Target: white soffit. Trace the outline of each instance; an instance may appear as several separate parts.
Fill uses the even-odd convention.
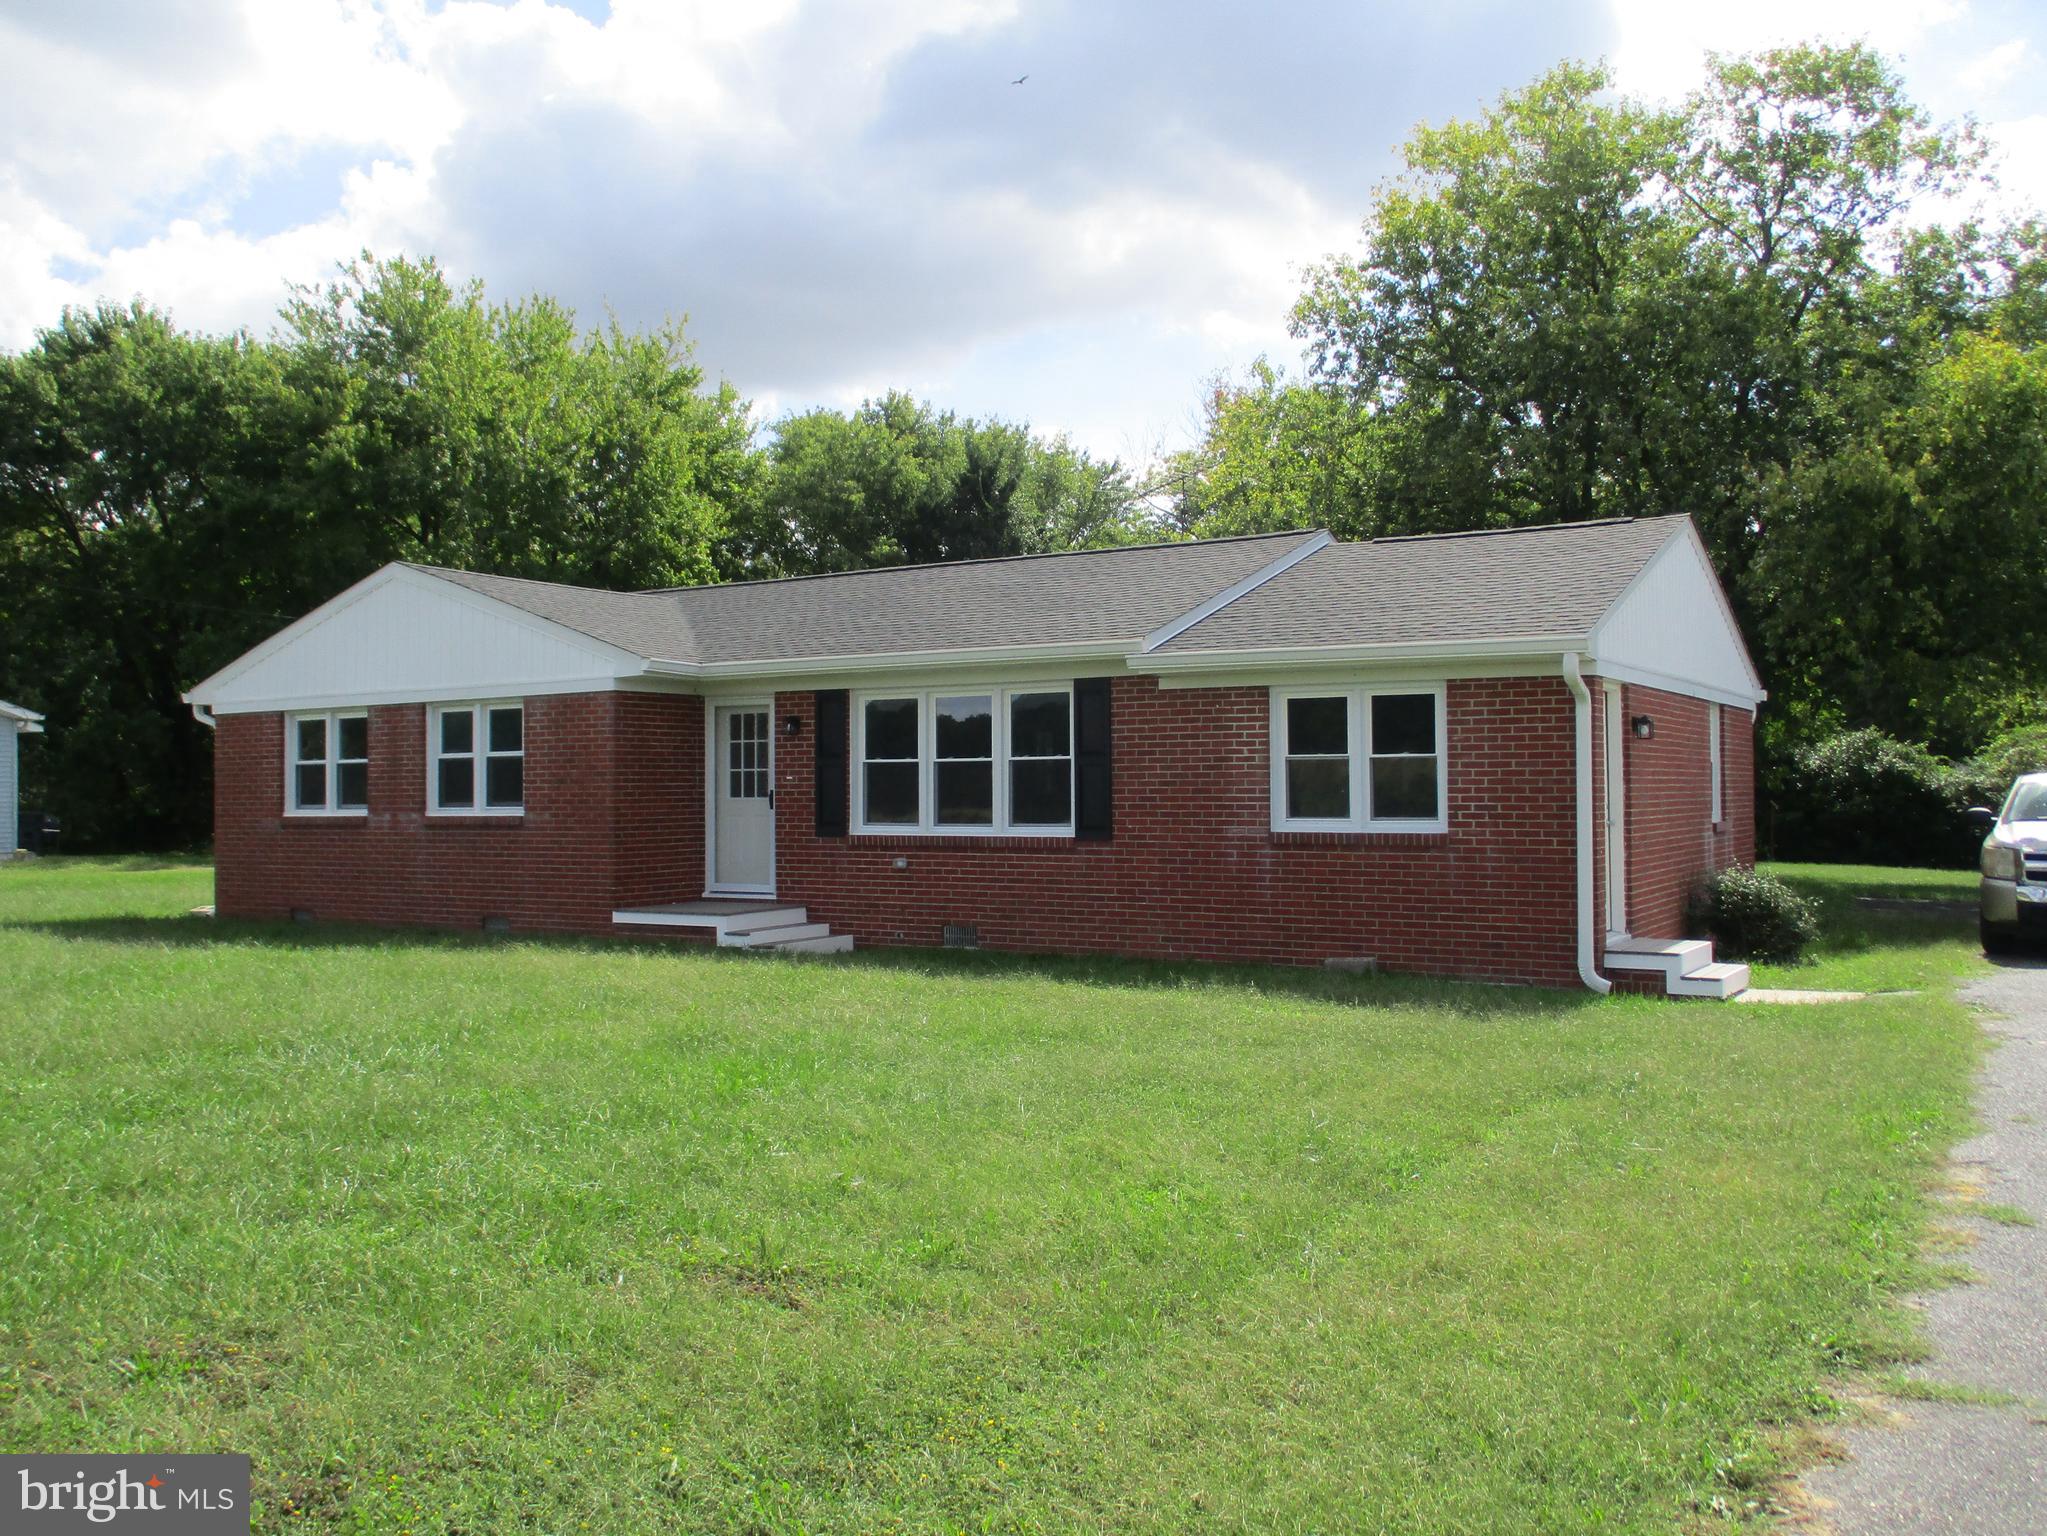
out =
[[[644,668],[640,657],[444,581],[396,565],[383,568],[190,690],[188,701],[228,713],[338,704],[506,696],[608,687]]]

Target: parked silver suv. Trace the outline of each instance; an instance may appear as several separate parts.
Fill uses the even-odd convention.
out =
[[[1986,954],[2011,953],[2023,940],[2047,937],[2047,773],[2032,773],[2017,779],[1999,812],[1974,807],[1969,814],[1990,829],[1981,851],[1980,934]]]

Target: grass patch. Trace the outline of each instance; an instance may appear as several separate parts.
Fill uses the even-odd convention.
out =
[[[2033,1215],[2022,1207],[2002,1202],[1972,1202],[1960,1208],[1963,1214],[1996,1224],[2020,1227],[2031,1227],[2037,1224]]]
[[[1804,961],[1793,964],[1759,963],[1750,968],[1756,986],[1881,992],[1938,989],[1986,967],[1976,943],[1974,904],[1979,876],[1973,871],[1894,869],[1867,866],[1766,863],[1758,867],[1784,880],[1819,908],[1820,934]],[[1871,908],[1860,900],[1865,897],[1893,901],[1946,903],[1953,909],[1943,912]]]
[[[2025,1400],[2016,1395],[2000,1389],[1988,1389],[1910,1376],[1894,1371],[1874,1373],[1868,1385],[1884,1396],[1900,1400],[1942,1403],[1964,1406],[1997,1407],[2024,1406]]]
[[[127,867],[61,859],[0,869],[0,959],[13,1017],[0,1036],[0,1183],[18,1196],[0,1232],[0,1419],[8,1449],[240,1450],[255,1457],[258,1530],[626,1532],[1649,1532],[1746,1519],[1829,1380],[1906,1356],[1911,1341],[1884,1298],[1930,1274],[1918,1247],[1939,1156],[1963,1125],[1978,1033],[1946,989],[1819,1009],[1732,1008],[1294,972],[894,954],[825,963],[700,951],[238,925],[182,916],[211,895],[203,866]],[[1865,966],[1905,966],[1872,943]]]

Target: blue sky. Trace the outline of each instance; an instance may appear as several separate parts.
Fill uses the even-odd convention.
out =
[[[357,249],[434,255],[503,296],[548,290],[595,322],[609,309],[633,326],[687,313],[702,363],[754,400],[762,416],[902,387],[966,412],[1007,416],[1133,462],[1189,440],[1206,380],[1264,355],[1294,361],[1284,319],[1304,265],[1352,245],[1370,197],[1414,123],[1469,114],[1564,57],[1609,58],[1626,89],[1674,99],[1696,82],[1706,48],[1735,52],[1803,36],[1865,37],[1900,61],[1916,94],[1941,118],[1975,114],[2004,151],[1997,211],[2047,205],[2047,5],[2004,0],[1740,0],[1690,8],[1659,0],[1489,0],[1253,6],[1219,0],[994,0],[709,4],[688,0],[67,0],[0,0],[0,347],[21,347],[66,304],[143,296],[192,326],[268,328],[289,283],[320,280]]]

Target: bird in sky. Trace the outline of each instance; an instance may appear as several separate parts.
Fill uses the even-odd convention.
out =
[[[1010,82],[1011,86],[1020,85],[1026,81],[1029,77],[1027,73]]]

